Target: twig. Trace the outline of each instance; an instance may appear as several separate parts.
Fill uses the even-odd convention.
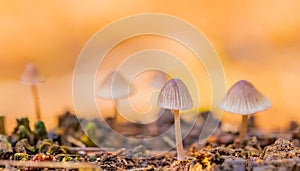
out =
[[[117,156],[121,154],[125,151],[125,148],[120,148],[122,149],[119,149],[114,152],[112,152],[113,157],[114,156]]]
[[[67,136],[67,141],[79,147],[85,147],[85,144],[84,144],[80,141],[71,136]]]
[[[174,147],[176,145],[174,141],[170,138],[167,136],[163,136],[164,143],[165,141],[170,147]]]
[[[74,162],[59,162],[35,161],[23,161],[5,160],[0,160],[0,165],[8,166],[6,165],[17,167],[21,167],[40,168],[63,168],[67,169],[86,168],[90,168],[97,169],[98,171],[99,167],[96,165],[91,163],[81,162],[82,163]]]

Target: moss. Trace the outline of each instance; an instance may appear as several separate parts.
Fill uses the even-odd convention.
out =
[[[50,139],[45,139],[43,140],[38,142],[36,146],[39,152],[39,153],[43,153],[52,155],[61,154],[63,153],[64,155],[66,152],[66,151],[63,146],[61,146],[55,142],[54,142]]]
[[[15,151],[19,153],[21,153],[34,154],[36,150],[33,146],[30,145],[27,139],[20,139],[22,140],[18,141],[15,147]]]
[[[65,156],[62,160],[62,162],[74,161],[73,160],[73,158],[69,156]]]
[[[34,133],[35,139],[36,141],[41,140],[48,138],[48,134],[45,126],[43,122],[41,121],[37,121],[34,125]]]
[[[13,157],[14,160],[21,161],[28,161],[29,157],[28,154],[24,153],[15,153]]]

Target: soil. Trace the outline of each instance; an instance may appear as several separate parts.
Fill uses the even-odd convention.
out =
[[[91,121],[79,120],[72,114],[68,112],[60,117],[58,126],[55,130],[48,132],[48,137],[39,135],[40,131],[44,134],[43,124],[39,123],[31,132],[27,119],[18,119],[18,125],[12,134],[8,136],[0,135],[0,164],[1,170],[115,170],[202,170],[227,171],[231,170],[238,171],[261,171],[268,170],[273,171],[281,170],[279,171],[291,170],[296,171],[300,170],[300,149],[299,145],[300,137],[300,126],[295,122],[291,123],[290,129],[279,133],[266,134],[256,128],[252,117],[251,121],[252,125],[246,140],[239,140],[238,133],[234,130],[222,129],[221,125],[209,139],[205,144],[199,144],[197,139],[201,128],[201,124],[205,118],[205,114],[201,115],[195,123],[189,134],[185,137],[184,144],[186,148],[186,159],[183,161],[176,160],[176,150],[171,146],[175,144],[172,131],[164,136],[169,137],[169,139],[160,138],[160,141],[151,145],[147,144],[138,144],[137,140],[134,145],[129,141],[117,142],[114,137],[110,136],[111,132],[105,127],[101,121],[93,121],[92,124],[85,124],[85,131],[82,130],[79,123],[88,123]],[[171,130],[173,121],[167,110],[157,122],[145,126],[142,124],[119,125],[120,130],[131,127],[124,132],[118,131],[124,135],[135,137],[142,139],[146,137],[154,137],[161,134],[161,130]],[[91,140],[94,135],[99,142],[95,143]],[[189,123],[182,121],[182,127],[185,128]],[[119,148],[112,148],[112,146],[117,144],[121,144]],[[156,128],[163,123],[165,126],[161,129]],[[101,149],[96,145],[101,144]],[[163,149],[169,149],[164,152]]]

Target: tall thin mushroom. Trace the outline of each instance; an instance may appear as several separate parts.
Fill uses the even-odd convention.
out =
[[[263,111],[271,107],[271,104],[269,100],[263,95],[249,82],[245,80],[240,80],[231,87],[227,93],[222,101],[220,102],[219,107],[225,111],[233,113],[242,115],[242,123],[240,133],[240,139],[243,140],[246,138],[248,115],[252,115],[260,111]]]
[[[33,98],[34,106],[37,120],[41,120],[41,109],[40,104],[39,95],[38,91],[37,86],[39,83],[43,82],[38,73],[38,71],[36,67],[33,63],[28,63],[30,64],[27,64],[23,73],[20,78],[20,81],[25,84],[30,86],[31,91]]]
[[[175,137],[176,141],[177,157],[178,160],[183,160],[185,159],[185,155],[183,147],[181,133],[180,118],[179,111],[191,108],[193,104],[191,97],[187,88],[183,82],[179,79],[178,78],[174,78],[174,79],[169,80],[163,87],[160,92],[158,101],[158,105],[163,108],[172,110],[173,114],[174,114],[175,126]]]
[[[116,126],[116,122],[118,117],[118,111],[117,111],[120,99],[128,97],[132,92],[132,88],[130,85],[129,81],[119,72],[113,71],[115,72],[110,73],[106,79],[101,83],[97,92],[97,96],[106,99],[112,99],[115,106],[114,107],[114,113],[112,126],[115,130]]]

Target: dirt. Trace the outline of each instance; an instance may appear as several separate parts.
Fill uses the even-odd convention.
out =
[[[162,137],[161,142],[154,143],[152,146],[141,144],[128,144],[132,142],[122,142],[119,148],[104,147],[98,148],[89,137],[95,134],[102,144],[108,144],[116,143],[114,137],[110,136],[109,130],[101,125],[101,121],[93,121],[84,132],[81,127],[78,121],[73,114],[67,113],[61,116],[57,129],[49,132],[47,136],[41,136],[41,133],[45,134],[45,130],[40,122],[32,131],[26,118],[18,119],[18,125],[12,134],[8,136],[0,135],[0,165],[3,170],[82,170],[83,168],[94,170],[173,170],[202,170],[227,171],[231,170],[236,171],[258,171],[269,170],[271,171],[300,170],[300,150],[299,146],[300,130],[298,123],[292,123],[290,129],[282,133],[277,133],[265,134],[258,130],[253,123],[246,140],[239,140],[238,136],[238,132],[228,130],[224,131],[220,126],[205,144],[199,144],[197,135],[201,129],[201,118],[197,121],[190,134],[184,139],[184,145],[186,148],[186,159],[182,161],[176,160],[176,152],[172,145],[174,139],[171,138],[165,141]],[[173,123],[172,118],[166,112],[164,119],[150,125],[134,124],[130,124],[131,132],[126,129],[127,136],[136,136],[141,138],[155,136],[162,134],[155,127],[165,121],[167,121],[164,130],[169,129]],[[170,132],[167,136],[173,137],[174,132]],[[168,151],[162,151],[163,147],[169,149]],[[183,129],[187,123],[183,121]],[[142,134],[146,130],[148,134]]]

